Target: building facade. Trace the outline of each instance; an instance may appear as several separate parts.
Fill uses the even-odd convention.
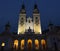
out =
[[[41,28],[40,15],[39,11],[36,4],[35,4],[33,12],[33,17],[27,17],[26,14],[25,6],[23,4],[21,9],[20,12],[19,16],[18,29],[18,34],[25,34],[23,33],[28,32],[29,27],[33,33],[34,31],[36,35],[37,34],[42,34]]]
[[[11,33],[10,30],[10,26],[9,21],[5,26],[5,31],[0,34],[0,50],[2,51],[1,48],[4,47],[4,50],[8,50],[12,51],[13,48],[14,51],[17,50],[21,50],[21,51],[25,50],[29,51],[30,50],[31,51],[36,50],[40,51],[38,50],[49,50],[47,51],[52,50],[60,50],[59,48],[60,48],[59,44],[60,45],[59,41],[60,39],[59,35],[60,33],[60,27],[58,26],[53,26],[53,24],[49,24],[49,26],[47,30],[43,31],[41,29],[40,15],[39,11],[36,4],[35,3],[33,13],[33,17],[27,17],[26,14],[25,7],[23,4],[19,15],[18,26],[18,33]]]

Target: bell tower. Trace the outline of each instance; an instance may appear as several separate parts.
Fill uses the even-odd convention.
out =
[[[20,11],[18,24],[18,34],[24,34],[25,30],[26,25],[25,27],[26,21],[26,13],[24,4],[23,3],[21,10]]]
[[[40,17],[40,14],[36,4],[34,5],[33,16],[34,26],[34,30],[35,34],[42,34],[41,29]]]

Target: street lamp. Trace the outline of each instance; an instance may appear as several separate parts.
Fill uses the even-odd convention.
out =
[[[1,45],[1,51],[4,51],[5,44],[4,41]]]
[[[5,45],[4,41],[1,46],[4,47]]]

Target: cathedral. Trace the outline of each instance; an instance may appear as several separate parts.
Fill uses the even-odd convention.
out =
[[[18,30],[18,34],[25,34],[23,33],[28,32],[28,29],[31,29],[31,32],[35,32],[35,34],[42,34],[41,29],[40,16],[40,14],[36,4],[35,4],[33,12],[33,17],[27,17],[26,14],[25,8],[23,4],[22,7],[22,8],[19,15]]]
[[[44,50],[45,51],[45,50],[49,51],[50,49],[50,51],[54,50],[52,51],[56,50],[56,51],[60,50],[60,36],[59,38],[60,34],[60,26],[55,26],[51,23],[49,23],[48,28],[47,30],[42,31],[41,27],[40,14],[38,8],[39,7],[35,4],[34,6],[33,15],[31,18],[30,16],[28,17],[26,16],[26,12],[24,4],[23,4],[20,11],[19,15],[18,26],[18,31],[19,32],[15,33],[10,32],[10,26],[11,28],[9,21],[5,26],[5,30],[1,33],[0,34],[0,51],[4,50],[3,49],[7,51],[9,50],[12,51],[25,51],[23,50],[28,51],[34,51],[32,50],[36,51],[40,51]]]

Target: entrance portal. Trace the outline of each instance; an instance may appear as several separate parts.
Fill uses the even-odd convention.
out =
[[[14,40],[14,47],[17,51],[18,47],[18,40]]]
[[[43,38],[41,41],[42,49],[46,49],[46,42]]]
[[[38,51],[39,47],[39,42],[36,38],[35,43],[35,49],[37,49]]]
[[[24,48],[25,40],[23,40],[25,39],[21,40],[21,50],[25,49]]]
[[[32,40],[30,39],[29,38],[27,46],[28,50],[31,50],[32,48]]]

